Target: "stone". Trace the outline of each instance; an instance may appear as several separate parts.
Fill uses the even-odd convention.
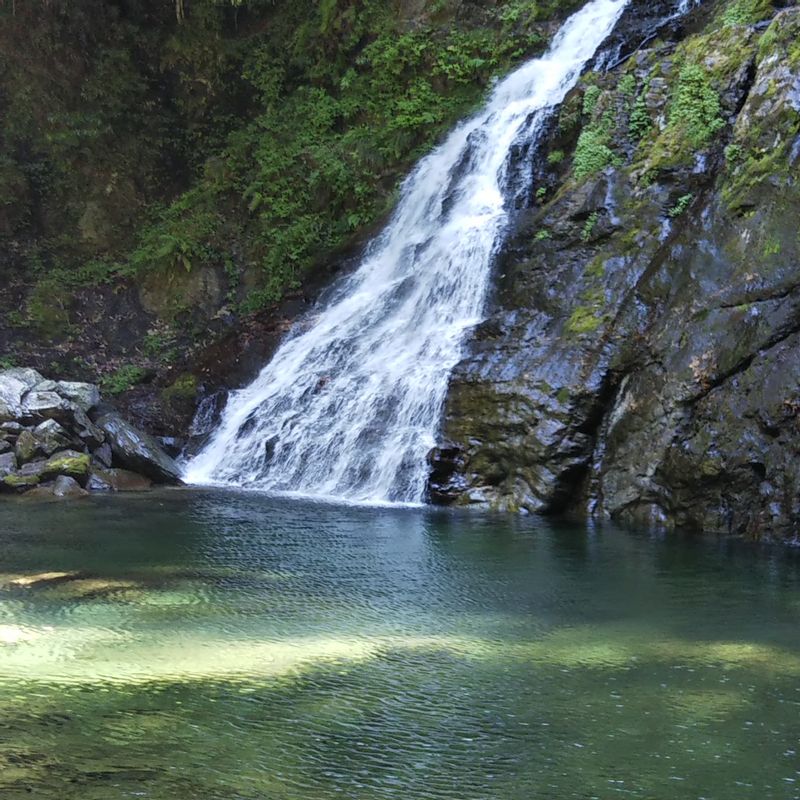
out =
[[[85,412],[77,406],[72,408],[72,426],[80,439],[89,450],[94,450],[102,445],[105,441],[105,435],[103,431],[93,423]]]
[[[180,470],[175,461],[166,454],[153,437],[140,431],[115,413],[107,413],[97,419],[96,425],[103,431],[112,450],[115,462],[125,468],[145,476],[157,482],[171,484],[181,484]]]
[[[67,476],[75,479],[80,482],[85,483],[88,479],[91,459],[89,455],[72,450],[66,450],[52,456],[43,464],[40,474],[44,479],[59,476]]]
[[[145,491],[151,489],[152,481],[137,473],[122,469],[93,469],[87,483],[87,490],[95,492],[106,492],[111,491],[130,492]]]
[[[93,457],[99,465],[105,468],[109,468],[112,466],[113,456],[111,448],[108,443],[104,443],[93,451]]]
[[[96,385],[87,383],[63,381],[58,381],[55,386],[54,390],[62,397],[72,402],[85,413],[98,406],[101,400],[100,391]]]
[[[19,472],[5,476],[0,484],[0,490],[21,493],[38,486],[40,482],[40,474],[23,474]]]
[[[13,421],[8,421],[0,424],[0,430],[13,435],[17,435],[23,430],[23,426],[19,422]]]
[[[15,450],[17,459],[19,464],[24,464],[33,460],[37,453],[37,442],[32,432],[28,430],[23,430],[19,435],[16,442]]]
[[[74,478],[64,475],[59,475],[55,481],[52,490],[53,495],[58,498],[69,498],[85,496],[89,493],[84,490]]]
[[[49,456],[60,450],[68,448],[71,444],[69,434],[57,421],[50,419],[41,423],[33,429],[32,435],[35,441],[37,449],[42,455]]]
[[[0,454],[6,453],[14,450],[14,446],[11,442],[4,438],[0,440]]]
[[[26,368],[14,368],[0,371],[0,421],[7,422],[16,420],[20,415],[22,407],[22,398],[32,387],[44,381],[44,377],[35,370]]]
[[[13,474],[17,469],[17,461],[14,453],[5,453],[0,455],[0,478],[4,478],[8,475]]]
[[[24,419],[34,420],[52,418],[63,418],[68,408],[67,402],[58,393],[51,391],[34,391],[26,394],[23,400],[20,416]]]

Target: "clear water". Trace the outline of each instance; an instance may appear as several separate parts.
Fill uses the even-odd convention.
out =
[[[563,24],[545,55],[528,62],[498,83],[482,111],[457,127],[440,146],[423,159],[405,182],[398,207],[382,234],[373,242],[356,272],[340,285],[318,312],[302,321],[253,383],[232,395],[220,425],[207,447],[188,465],[186,480],[198,484],[223,484],[363,500],[421,501],[428,476],[426,456],[433,446],[451,370],[460,359],[465,333],[481,319],[494,256],[505,235],[513,198],[522,186],[531,191],[530,176],[511,168],[512,149],[533,143],[552,109],[561,102],[620,17],[629,0],[591,0]]]
[[[331,506],[238,493],[177,492],[130,498],[99,498],[68,506],[4,502],[0,514],[0,797],[57,800],[257,800],[504,800],[618,798],[791,800],[800,795],[800,556],[739,544],[463,513]],[[26,576],[67,572],[26,586]]]

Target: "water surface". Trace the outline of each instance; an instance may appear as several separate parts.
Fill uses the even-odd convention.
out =
[[[513,800],[613,798],[800,799],[800,561],[795,553],[719,541],[433,510],[346,507],[280,500],[244,493],[186,491],[127,498],[94,498],[73,505],[0,504],[0,797],[96,800],[137,797],[153,800],[379,800]]]

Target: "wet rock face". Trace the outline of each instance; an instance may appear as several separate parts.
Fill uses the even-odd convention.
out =
[[[149,488],[153,482],[175,484],[180,482],[178,467],[153,438],[139,431],[107,407],[102,406],[99,388],[90,384],[46,380],[35,369],[0,370],[0,488],[0,492],[11,494],[29,493],[31,497],[54,499],[82,497],[90,491],[139,491]],[[91,421],[90,414],[100,414],[99,425]]]
[[[497,281],[487,320],[476,329],[463,362],[454,371],[445,410],[441,446],[431,454],[430,496],[433,502],[482,505],[544,513],[575,511],[633,521],[762,536],[795,536],[800,518],[800,477],[795,465],[800,446],[800,247],[796,224],[800,211],[800,111],[795,107],[800,79],[800,9],[786,9],[764,23],[726,25],[702,6],[681,31],[636,53],[626,64],[588,81],[598,87],[594,112],[568,99],[535,168],[540,191],[532,207],[522,210],[497,266]],[[569,123],[606,138],[610,162],[577,176],[578,154],[563,154]],[[680,101],[695,109],[702,98],[707,128],[688,129],[672,109]]]
[[[116,414],[108,412],[97,419],[97,426],[103,431],[110,446],[115,460],[121,466],[144,475],[161,483],[180,484],[180,471],[175,461],[166,454],[154,438],[140,431]]]

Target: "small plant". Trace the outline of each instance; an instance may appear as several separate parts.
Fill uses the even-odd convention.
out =
[[[589,242],[592,236],[599,219],[599,215],[598,212],[592,212],[589,216],[586,221],[580,237],[583,242]]]
[[[542,186],[537,189],[535,194],[536,200],[541,203],[545,200],[547,193],[547,187]]]
[[[650,84],[646,82],[641,94],[634,101],[629,120],[629,134],[632,140],[639,141],[645,136],[652,127],[652,121],[649,110],[647,106],[646,97]]]
[[[550,231],[546,229],[541,229],[535,234],[534,239],[535,241],[539,242],[548,240],[552,238]]]
[[[742,160],[744,153],[742,146],[737,144],[728,144],[724,151],[727,167],[733,167],[739,163]]]
[[[552,166],[557,165],[564,161],[565,157],[565,153],[561,150],[555,150],[548,154],[547,159],[547,163]]]
[[[117,395],[129,390],[134,386],[142,382],[147,377],[147,372],[144,368],[133,365],[124,365],[108,375],[103,377],[101,381],[101,387],[104,392],[111,395]]]
[[[675,218],[681,216],[689,207],[693,199],[693,195],[690,193],[680,197],[672,208],[668,212],[669,218]]]
[[[0,369],[11,369],[17,366],[15,361],[13,357],[9,356],[2,356],[0,359]]]
[[[601,94],[601,90],[599,86],[591,85],[585,91],[583,98],[583,104],[582,111],[584,116],[591,116],[593,113],[596,107]]]

